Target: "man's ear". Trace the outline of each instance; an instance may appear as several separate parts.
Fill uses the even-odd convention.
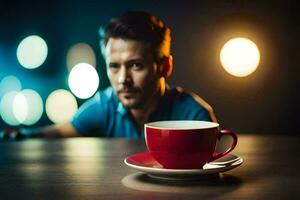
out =
[[[171,76],[173,68],[173,59],[172,55],[167,56],[163,57],[161,64],[161,75],[166,78],[170,76]]]

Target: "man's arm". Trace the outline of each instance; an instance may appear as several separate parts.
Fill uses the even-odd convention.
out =
[[[23,128],[17,129],[13,128],[5,129],[4,130],[0,132],[0,138],[5,139],[27,138],[36,137],[54,138],[63,137],[73,137],[80,136],[80,135],[75,129],[71,123],[64,123],[66,124],[52,125],[40,128]]]
[[[80,136],[78,132],[75,129],[71,123],[63,123],[65,124],[54,125],[48,126],[40,129],[40,131],[36,132],[33,136],[33,137],[37,136],[38,137],[46,137],[50,138],[57,137],[76,137]]]

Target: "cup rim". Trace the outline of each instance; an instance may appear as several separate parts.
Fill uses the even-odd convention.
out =
[[[159,121],[151,122],[144,124],[145,128],[149,128],[163,130],[189,130],[204,129],[208,129],[215,128],[219,127],[219,124],[215,122],[206,121],[194,120],[168,120],[164,121]],[[172,123],[173,127],[167,127],[163,124],[167,124],[168,123]],[[190,127],[184,127],[184,125],[190,125]]]

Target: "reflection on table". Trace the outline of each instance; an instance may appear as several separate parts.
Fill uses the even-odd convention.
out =
[[[173,199],[201,199],[205,198],[222,199],[300,199],[298,191],[300,168],[299,156],[300,148],[300,137],[293,135],[244,135],[240,134],[238,146],[233,153],[242,157],[245,161],[241,166],[227,172],[203,177],[203,179],[192,181],[163,181],[151,178],[145,174],[126,166],[123,161],[127,156],[147,150],[144,141],[139,140],[117,139],[83,138],[55,139],[51,140],[41,139],[31,139],[19,141],[0,141],[0,174],[1,178],[0,193],[2,199],[48,199],[52,198],[65,199]]]

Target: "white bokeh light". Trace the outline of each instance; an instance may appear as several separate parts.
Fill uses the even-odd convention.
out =
[[[257,68],[260,60],[260,54],[258,48],[255,43],[248,39],[239,37],[240,38],[234,38],[228,41],[222,48],[220,53],[220,57],[221,63],[224,69],[229,73],[235,76],[240,77],[244,77],[249,75],[254,72]]]
[[[15,117],[19,122],[19,123],[27,125],[32,125],[36,123],[41,117],[43,113],[43,102],[41,97],[36,91],[29,89],[25,89],[18,93],[15,98],[13,102],[13,112]]]
[[[47,56],[48,52],[48,48],[46,42],[40,37],[36,35],[31,35],[22,40],[19,45],[17,49],[17,57],[20,64],[24,67],[30,69],[36,68],[42,65],[44,62]]]
[[[20,124],[24,123],[27,117],[29,111],[29,106],[27,100],[25,96],[22,92],[19,92],[15,97],[13,101],[13,112],[16,119],[17,119]]]
[[[18,93],[17,91],[7,92],[1,99],[0,106],[0,113],[3,120],[8,124],[12,126],[16,126],[21,124],[20,123],[16,118],[13,111],[13,103],[15,98]]]
[[[67,90],[59,89],[60,90],[56,90],[49,95],[46,101],[46,113],[49,119],[56,124],[59,123],[69,122],[76,112],[78,108],[77,102],[75,97],[68,91]]]
[[[15,76],[10,76],[12,75],[8,76],[7,76],[2,79],[0,83],[0,98],[6,94],[7,93],[13,91],[21,91],[22,87],[20,80]]]
[[[79,63],[87,63],[93,66],[94,68],[96,65],[96,57],[94,51],[91,46],[85,43],[79,43],[77,44],[76,44],[70,48],[67,54],[67,66],[69,71],[71,71],[72,68]]]
[[[99,77],[97,72],[94,67],[86,63],[80,63],[75,66],[72,69],[69,75],[68,82],[70,88],[73,94],[77,96],[78,98],[85,99],[90,97],[95,93],[98,88],[99,84]]]

